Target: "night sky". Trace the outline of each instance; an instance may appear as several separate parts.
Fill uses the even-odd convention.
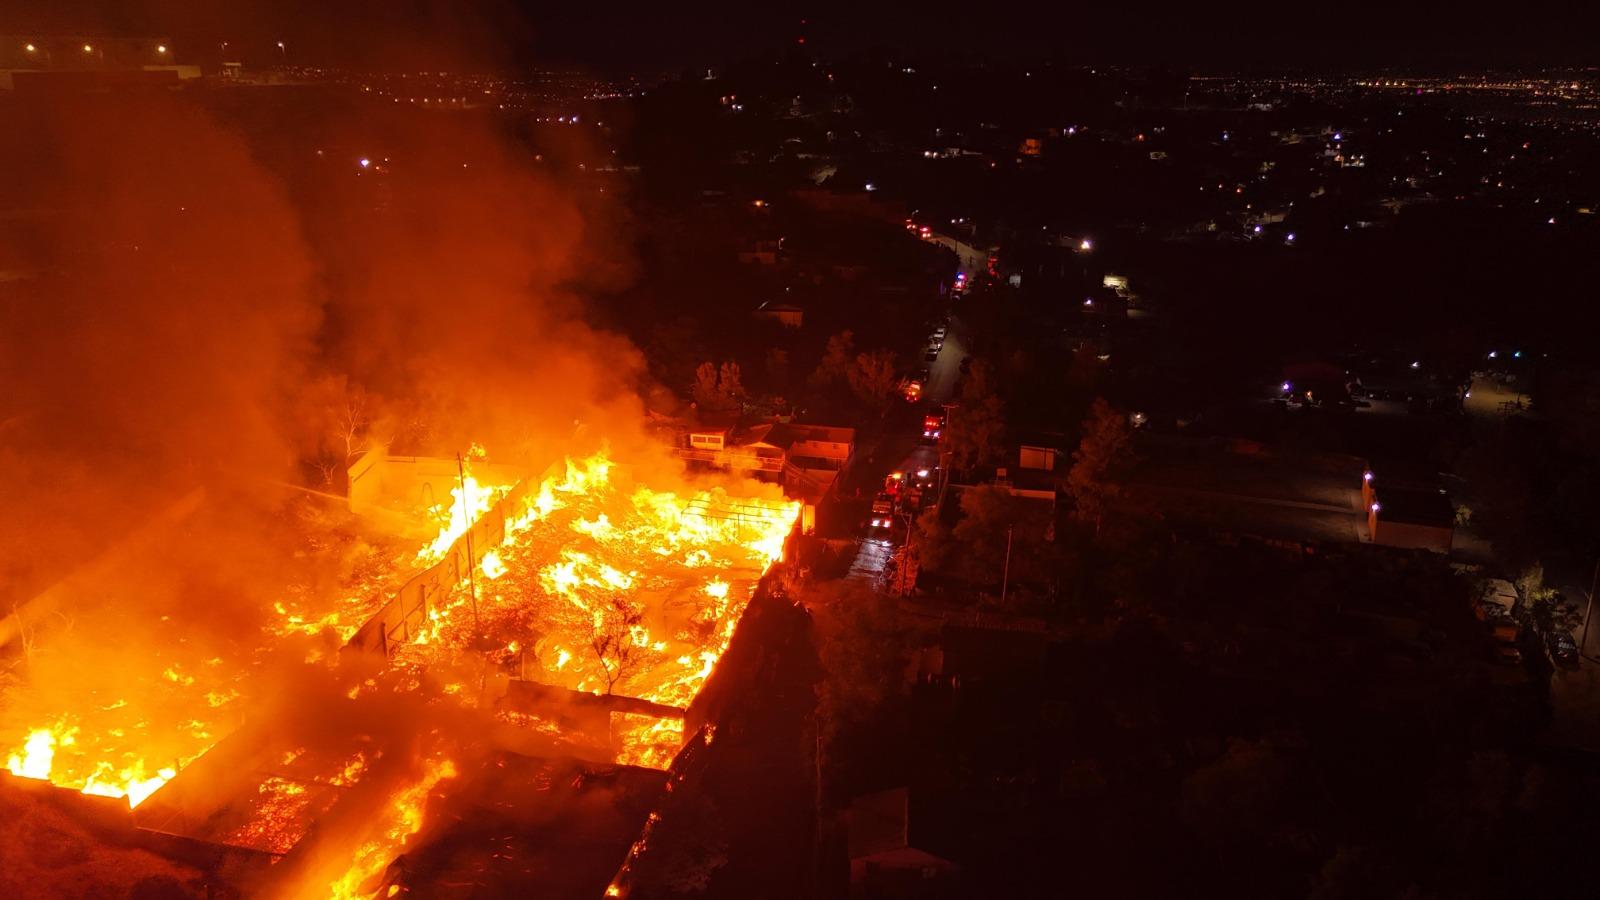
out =
[[[1594,35],[1600,16],[1590,3],[1541,1],[1515,4],[1338,2],[965,4],[947,2],[907,3],[553,3],[536,0],[258,0],[204,3],[187,0],[16,0],[0,9],[0,31],[160,33],[194,48],[224,40],[270,51],[277,39],[290,42],[300,62],[395,68],[447,65],[490,69],[546,62],[620,72],[658,72],[772,52],[806,37],[807,46],[827,55],[881,47],[931,53],[1049,56],[1072,62],[1162,64],[1229,70],[1267,67],[1366,68],[1381,66],[1468,68],[1501,65],[1600,64]]]

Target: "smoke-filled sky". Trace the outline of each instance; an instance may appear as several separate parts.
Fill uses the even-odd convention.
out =
[[[398,441],[407,451],[450,453],[480,441],[503,461],[545,462],[562,451],[591,452],[599,440],[638,445],[640,356],[624,339],[588,327],[574,281],[627,277],[627,245],[613,234],[599,194],[551,178],[529,149],[484,120],[417,116],[374,120],[338,104],[226,111],[205,94],[19,99],[5,110],[12,127],[0,134],[0,271],[0,442],[8,503],[0,507],[2,605],[25,599],[150,512],[153,503],[199,486],[292,482],[338,490],[348,451],[372,441]],[[357,409],[363,432],[347,444],[341,420]],[[364,152],[376,161],[369,171],[354,162]]]
[[[0,32],[36,29],[162,34],[193,48],[231,41],[235,55],[269,60],[279,39],[292,46],[291,58],[308,62],[408,68],[450,65],[483,69],[556,63],[638,74],[720,62],[791,46],[804,36],[809,47],[828,54],[881,46],[927,53],[1047,54],[1084,62],[1188,65],[1227,69],[1260,66],[1462,66],[1594,63],[1593,27],[1600,23],[1591,3],[1556,0],[1514,5],[1446,2],[1293,4],[1258,0],[1242,3],[1076,3],[964,4],[940,0],[914,4],[698,2],[590,4],[541,0],[376,0],[199,2],[188,0],[16,0],[0,13]]]
[[[620,286],[630,275],[628,243],[612,198],[542,162],[539,151],[489,118],[357,110],[315,91],[278,104],[269,92],[195,92],[0,98],[0,377],[0,747],[14,754],[33,728],[54,728],[75,743],[54,762],[59,774],[73,753],[144,779],[199,753],[250,717],[342,737],[357,729],[384,748],[402,780],[421,755],[404,751],[432,729],[423,698],[376,699],[353,709],[333,667],[341,635],[329,626],[282,632],[284,600],[324,609],[353,589],[378,597],[397,586],[363,574],[407,568],[415,544],[397,545],[347,517],[337,497],[315,497],[299,487],[339,494],[350,451],[393,440],[401,451],[447,455],[480,442],[495,461],[539,470],[562,453],[589,455],[605,443],[628,463],[674,465],[643,432],[641,355],[624,339],[589,325],[581,286]],[[350,862],[345,850],[314,859],[300,875],[314,897]],[[488,726],[477,720],[450,733],[476,739]],[[355,408],[362,423],[348,444],[344,416]],[[292,711],[259,705],[292,696]]]

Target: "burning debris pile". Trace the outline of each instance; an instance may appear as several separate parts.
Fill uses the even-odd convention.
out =
[[[298,739],[281,715],[261,714],[274,733],[249,719],[261,706],[242,699],[252,677],[272,660],[294,659],[349,686],[339,703],[447,705],[473,716],[492,715],[508,732],[532,732],[564,756],[664,770],[683,744],[685,713],[728,645],[762,575],[780,558],[801,506],[776,496],[740,497],[719,486],[654,491],[602,453],[552,466],[540,482],[497,483],[507,472],[462,470],[449,502],[429,509],[437,535],[365,546],[334,591],[292,581],[228,657],[186,654],[183,622],[172,622],[175,650],[140,647],[107,671],[148,685],[117,698],[115,678],[91,683],[92,704],[51,709],[23,683],[4,696],[7,722],[27,712],[43,722],[16,735],[5,764],[10,773],[141,805],[170,781],[182,790],[139,811],[145,824],[275,858],[290,857],[321,818],[339,817],[353,788],[365,790],[358,841],[321,841],[310,882],[340,896],[364,896],[419,829],[428,795],[458,772],[453,753],[481,753],[485,736],[453,719],[463,733],[433,738],[424,761],[380,790],[362,784],[373,765],[396,767],[352,713],[345,736]],[[370,634],[381,633],[383,673],[371,674]],[[431,596],[417,588],[442,574],[448,576]],[[421,602],[396,614],[414,589]]]
[[[682,715],[724,651],[761,575],[777,560],[800,512],[798,502],[734,497],[721,487],[680,493],[651,490],[602,455],[567,463],[513,503],[501,546],[483,551],[480,579],[429,612],[429,621],[397,657],[401,662],[459,664],[463,654],[488,652],[509,679],[646,702],[611,708],[609,743],[621,762],[665,769],[682,738]],[[466,485],[455,507],[503,493]]]

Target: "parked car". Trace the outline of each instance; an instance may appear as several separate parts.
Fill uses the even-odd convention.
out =
[[[930,346],[924,355],[924,360],[931,363],[936,360],[939,354],[939,348]]]
[[[1547,637],[1547,646],[1554,663],[1564,668],[1575,669],[1579,667],[1579,652],[1576,642],[1570,634],[1564,631],[1551,632]]]

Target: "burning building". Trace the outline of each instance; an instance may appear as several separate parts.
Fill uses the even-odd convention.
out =
[[[663,492],[604,455],[560,461],[532,478],[489,463],[389,457],[379,452],[359,461],[351,477],[351,505],[379,532],[410,534],[383,538],[388,564],[369,567],[332,596],[302,589],[275,603],[258,636],[266,652],[302,653],[309,666],[333,669],[332,680],[300,682],[303,702],[266,714],[230,709],[250,668],[177,659],[156,674],[167,709],[142,709],[123,716],[117,703],[100,704],[98,715],[59,709],[17,739],[6,763],[11,774],[127,801],[141,829],[192,845],[214,847],[238,870],[288,896],[367,896],[399,877],[389,868],[419,830],[429,794],[493,754],[578,761],[564,764],[666,770],[690,736],[708,724],[695,702],[767,571],[778,561],[799,519],[800,506],[751,481],[748,496],[725,486],[680,483]],[[448,500],[423,507],[434,531],[419,537],[396,510],[448,494]],[[147,726],[187,715],[175,732]],[[150,653],[150,667],[167,661]]]
[[[642,429],[643,356],[623,337],[594,328],[581,315],[584,286],[627,277],[626,255],[607,240],[611,198],[564,185],[524,146],[477,118],[446,130],[362,119],[346,105],[305,99],[290,118],[200,91],[110,98],[82,94],[36,104],[20,93],[1,96],[18,127],[0,131],[0,195],[6,198],[0,266],[24,276],[0,278],[0,464],[9,475],[0,576],[0,795],[37,797],[120,825],[116,841],[194,866],[222,896],[364,896],[406,884],[405,861],[427,834],[434,801],[500,783],[554,815],[556,797],[607,810],[598,820],[631,821],[597,887],[616,874],[674,760],[702,745],[717,714],[710,696],[744,614],[780,556],[801,510],[774,486],[728,475],[692,476]],[[402,457],[373,447],[439,452],[478,440],[496,453]]]

